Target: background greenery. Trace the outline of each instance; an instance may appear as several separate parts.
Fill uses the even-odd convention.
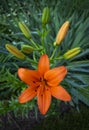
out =
[[[69,74],[65,80],[65,83],[67,83],[66,87],[72,95],[74,100],[70,104],[74,107],[76,107],[79,111],[78,104],[80,100],[86,104],[88,107],[89,105],[89,81],[88,83],[89,75],[89,2],[88,0],[82,1],[84,0],[59,0],[51,1],[50,5],[50,1],[44,0],[38,1],[40,0],[33,0],[35,1],[27,0],[12,0],[14,1],[8,0],[0,0],[0,113],[1,115],[9,112],[12,111],[15,113],[15,116],[28,116],[28,112],[33,109],[35,110],[37,115],[38,110],[36,106],[36,101],[34,100],[28,103],[23,105],[19,104],[17,98],[19,94],[20,94],[22,90],[21,86],[22,86],[26,87],[24,83],[20,81],[17,77],[17,71],[18,67],[22,66],[31,68],[31,66],[25,60],[24,62],[19,60],[8,52],[5,47],[5,44],[8,43],[14,44],[16,46],[20,49],[20,45],[22,44],[29,43],[29,42],[23,35],[18,27],[18,26],[17,22],[20,20],[24,21],[26,24],[30,29],[33,36],[37,43],[39,43],[40,39],[37,35],[37,31],[42,29],[41,28],[41,19],[43,8],[47,5],[50,9],[51,14],[50,15],[50,20],[48,24],[48,28],[50,28],[50,32],[46,39],[47,44],[46,48],[51,48],[52,51],[54,47],[50,47],[50,43],[53,43],[54,41],[59,28],[65,20],[70,20],[71,22],[70,30],[66,38],[61,46],[63,49],[61,53],[62,54],[69,49],[79,46],[82,47],[82,53],[79,55],[70,60],[65,62],[69,70]],[[49,111],[48,115],[52,114],[54,115],[55,114],[54,109],[55,107],[53,103],[51,107],[53,109]],[[71,83],[70,81],[70,77],[73,72],[72,79]],[[60,104],[54,100],[58,106]],[[29,55],[30,58],[33,55]],[[60,65],[62,64],[58,63],[56,63]],[[48,49],[47,49],[47,53],[48,53]]]

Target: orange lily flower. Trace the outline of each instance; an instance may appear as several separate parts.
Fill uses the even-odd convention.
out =
[[[71,99],[71,97],[65,89],[60,85],[59,84],[63,79],[67,73],[67,71],[66,67],[62,66],[58,67],[53,68],[55,69],[50,69],[50,65],[48,56],[45,54],[43,54],[40,58],[38,65],[38,70],[31,70],[23,68],[19,68],[18,70],[18,74],[21,80],[25,82],[29,87],[25,89],[19,97],[19,101],[20,103],[24,103],[31,100],[32,99],[36,96],[37,96],[38,107],[41,113],[41,114],[45,115],[48,110],[51,102],[51,96],[52,96],[63,101],[70,101]]]

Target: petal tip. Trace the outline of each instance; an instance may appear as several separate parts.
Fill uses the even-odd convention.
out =
[[[19,68],[17,72],[19,76],[20,74],[20,72],[21,74],[24,69],[25,68]]]
[[[40,58],[38,64],[38,71],[43,77],[45,73],[49,70],[50,66],[49,59],[47,54],[43,54]]]
[[[18,99],[19,103],[25,103],[21,98],[21,97],[20,95]]]
[[[71,101],[72,99],[70,95],[69,96],[67,99],[67,101]]]

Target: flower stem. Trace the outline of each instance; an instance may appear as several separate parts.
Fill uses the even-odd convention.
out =
[[[43,53],[46,53],[45,46],[45,36],[46,26],[42,26],[42,30],[41,39],[41,43],[43,47]]]
[[[37,64],[37,62],[27,57],[26,56],[26,60],[31,63],[33,64]]]
[[[63,58],[61,55],[60,57],[52,59],[49,60],[51,61],[49,62],[54,63],[55,60],[62,60]]]
[[[30,40],[34,46],[38,49],[40,48],[36,45],[36,44],[31,38]]]
[[[55,48],[50,58],[51,61],[54,56],[57,49],[57,46],[55,46]]]

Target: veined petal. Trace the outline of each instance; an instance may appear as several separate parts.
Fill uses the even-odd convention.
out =
[[[55,86],[57,87],[53,87],[49,88],[51,89],[51,95],[58,99],[65,101],[70,101],[71,99],[71,97],[68,93],[64,88],[60,86]]]
[[[37,87],[36,80],[38,83],[40,79],[40,75],[39,72],[35,70],[31,70],[22,68],[19,68],[18,71],[18,75],[22,81],[23,81],[27,84],[30,85],[32,85],[32,82],[35,86],[35,83]]]
[[[50,66],[49,59],[47,55],[45,54],[41,56],[38,64],[38,70],[43,77],[45,73],[46,72],[49,70]]]
[[[62,66],[61,67],[57,67],[53,69],[52,69],[45,73],[44,77],[47,81],[47,84],[51,86],[57,86],[63,79],[67,73],[67,71],[66,67]]]
[[[46,114],[47,110],[48,111],[51,101],[51,94],[49,89],[44,89],[44,91],[42,87],[44,86],[40,87],[39,87],[37,92],[38,102],[38,107],[40,111],[43,115]]]
[[[18,99],[20,103],[24,103],[31,100],[32,99],[37,95],[37,89],[33,87],[29,87],[27,88],[23,91],[19,97],[19,99]]]

